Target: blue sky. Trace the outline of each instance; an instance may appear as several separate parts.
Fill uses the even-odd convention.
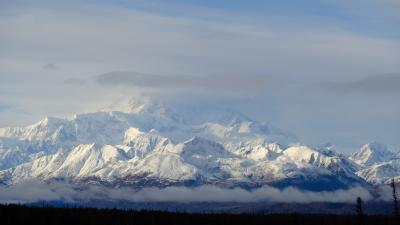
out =
[[[0,1],[0,109],[0,127],[30,124],[46,115],[65,117],[77,112],[93,111],[123,95],[134,95],[138,92],[151,92],[174,98],[183,94],[194,99],[212,99],[236,108],[259,120],[268,121],[277,126],[293,132],[306,143],[317,144],[331,141],[342,149],[353,149],[377,139],[399,150],[400,116],[400,80],[400,30],[398,26],[400,19],[400,0],[316,1],[227,1],[217,0],[193,1],[174,0],[132,1]],[[153,80],[162,75],[200,76],[205,78],[205,83],[188,91],[187,83],[177,81],[174,89],[155,80],[157,87],[139,87],[134,85],[127,87],[102,86],[97,83],[95,77],[112,71],[123,71],[146,74]],[[214,79],[227,80],[227,84],[219,89]],[[241,85],[249,76],[253,80],[261,79],[262,83],[248,83]]]

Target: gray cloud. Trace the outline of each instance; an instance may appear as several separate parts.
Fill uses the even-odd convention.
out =
[[[60,68],[59,66],[53,63],[48,63],[44,65],[43,68],[47,70],[59,70]]]
[[[69,78],[65,79],[63,83],[69,85],[78,85],[80,86],[86,84],[86,80],[82,79],[74,78]]]
[[[190,89],[194,88],[210,90],[244,92],[259,92],[265,89],[271,83],[275,82],[273,78],[268,76],[225,74],[218,74],[211,76],[200,76],[178,75],[167,75],[149,74],[134,72],[110,72],[96,76],[96,81],[103,85],[150,88],[173,89]]]
[[[246,14],[179,5],[179,13],[163,13],[163,8],[156,4],[153,10],[140,7],[123,7],[113,4],[94,2],[65,1],[56,3],[51,1],[0,1],[0,42],[0,101],[19,106],[27,113],[6,110],[0,111],[0,126],[20,126],[35,122],[46,115],[64,117],[76,113],[94,111],[123,96],[134,96],[137,91],[161,92],[162,96],[174,94],[196,103],[199,98],[190,94],[195,91],[204,101],[225,99],[220,105],[232,107],[261,121],[273,122],[276,126],[293,132],[305,143],[315,144],[331,141],[342,151],[342,145],[352,151],[366,142],[379,139],[397,149],[400,144],[398,137],[400,127],[398,98],[392,98],[396,87],[390,87],[391,93],[372,86],[380,95],[366,95],[361,90],[347,98],[337,98],[335,88],[346,90],[366,86],[364,82],[352,84],[341,84],[345,80],[357,80],[368,74],[379,74],[400,71],[400,43],[398,37],[386,37],[385,33],[396,30],[385,26],[364,26],[365,32],[355,29],[358,25],[347,21],[343,24],[326,23],[329,16],[322,20],[302,20],[295,15],[289,21],[268,15],[254,16]],[[392,10],[397,19],[399,14],[390,3],[395,0],[371,1],[376,3],[372,7],[364,2],[334,1],[348,13],[355,13],[360,22],[369,20],[380,25],[390,23],[397,27],[397,21],[388,21],[388,11],[374,6],[380,5]],[[88,78],[109,71],[139,71],[137,78],[124,77],[116,79],[110,76],[100,85],[91,83]],[[316,90],[315,83],[321,84],[333,81],[324,87],[333,91],[304,92],[297,87],[306,86]],[[51,62],[63,67],[58,70],[46,70],[41,66]],[[207,109],[206,104],[199,104],[199,108]],[[178,88],[182,93],[171,93]],[[249,76],[255,73],[262,76]],[[165,77],[161,74],[173,74]],[[212,76],[212,74],[229,74]],[[224,93],[218,95],[218,90]]]
[[[327,202],[334,203],[352,203],[358,196],[367,201],[374,199],[369,191],[360,187],[356,187],[346,190],[339,190],[331,192],[317,192],[305,191],[290,187],[282,190],[267,186],[249,191],[240,188],[228,189],[211,186],[203,186],[192,188],[183,187],[151,188],[146,188],[139,190],[134,190],[126,187],[114,188],[109,188],[102,186],[91,185],[84,188],[60,182],[55,182],[46,184],[36,181],[29,181],[6,187],[0,187],[0,202],[27,202],[60,200],[71,203],[82,203],[97,200],[139,202],[179,202],[183,203],[198,202],[239,202],[243,203],[254,202],[293,203]]]
[[[387,74],[383,75],[378,75],[366,77],[355,81],[347,82],[325,82],[319,86],[320,89],[338,93],[360,93],[381,94],[396,93],[400,93],[400,74]]]
[[[0,102],[0,111],[3,111],[8,110],[13,108],[13,105],[11,104]]]

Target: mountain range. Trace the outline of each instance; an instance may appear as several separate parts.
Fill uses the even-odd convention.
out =
[[[146,97],[141,97],[117,102],[96,112],[79,114],[65,119],[46,117],[33,125],[22,127],[0,128],[0,183],[5,186],[10,186],[32,179],[48,182],[61,180],[82,185],[89,184],[98,184],[113,187],[127,186],[132,188],[177,186],[194,187],[204,185],[214,185],[227,188],[241,187],[247,189],[257,188],[266,185],[280,188],[292,186],[306,190],[319,191],[329,191],[357,186],[367,187],[388,183],[393,177],[400,182],[400,153],[390,149],[382,143],[373,142],[365,145],[349,156],[335,151],[332,146],[314,147],[303,144],[291,133],[265,123],[261,123],[233,110],[217,107],[208,109],[184,108],[165,104]]]

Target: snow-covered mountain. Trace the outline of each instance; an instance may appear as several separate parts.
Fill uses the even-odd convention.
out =
[[[369,167],[380,163],[389,161],[394,159],[398,159],[400,158],[400,154],[395,152],[391,150],[385,145],[381,143],[376,142],[372,142],[361,147],[361,149],[350,156],[350,159],[354,161],[356,163],[363,167]]]
[[[169,107],[158,103],[153,103],[147,99],[127,101],[129,110],[125,112],[115,111],[102,111],[75,115],[71,118],[63,119],[47,117],[37,123],[26,127],[6,128],[0,128],[0,160],[0,169],[5,169],[47,154],[55,152],[60,149],[70,149],[80,144],[88,144],[95,143],[99,145],[116,145],[125,143],[126,131],[132,127],[146,133],[157,134],[167,137],[174,143],[182,142],[193,137],[198,136],[229,143],[233,145],[239,144],[242,140],[262,142],[278,142],[285,144],[298,141],[293,135],[263,123],[258,123],[247,118],[238,113],[226,110],[221,110],[220,121],[210,122],[205,118],[192,121],[184,119],[189,112],[185,112],[182,116]],[[197,111],[191,114],[193,118],[199,115]],[[213,110],[215,115],[217,110]]]
[[[395,153],[376,143],[368,144],[349,158],[328,148],[313,148],[298,144],[295,136],[265,123],[260,123],[232,110],[215,108],[207,112],[202,112],[195,108],[181,108],[163,104],[144,98],[120,102],[93,113],[79,114],[67,119],[62,119],[47,117],[33,125],[19,128],[0,128],[0,183],[10,185],[32,179],[38,179],[46,181],[61,180],[82,184],[95,183],[113,186],[121,186],[126,185],[137,188],[151,186],[185,185],[190,186],[209,184],[226,187],[238,187],[253,188],[268,184],[279,187],[294,186],[312,190],[331,190],[359,185],[368,185],[366,181],[373,183],[385,182],[386,176],[400,175]],[[381,172],[388,170],[384,163],[390,164],[390,173]]]
[[[368,182],[374,184],[386,184],[390,183],[391,179],[393,178],[397,181],[395,182],[400,182],[400,160],[399,159],[395,160],[391,160],[386,162],[377,163],[371,166],[361,170],[356,173],[359,176],[363,178]]]
[[[350,156],[349,159],[353,161],[360,166],[360,170],[355,173],[364,179],[368,182],[372,184],[382,184],[387,183],[393,178],[400,180],[400,153],[394,151],[390,149],[385,145],[381,143],[376,142],[372,142],[361,147],[361,149]]]

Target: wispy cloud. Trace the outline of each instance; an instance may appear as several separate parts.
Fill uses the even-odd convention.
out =
[[[135,72],[111,72],[99,75],[95,78],[100,84],[108,86],[114,86],[135,87],[160,89],[192,89],[194,88],[215,91],[231,91],[249,93],[247,92],[255,93],[265,89],[270,84],[275,82],[272,77],[251,75],[219,74],[211,76],[200,76],[178,75],[169,75],[147,74]]]
[[[345,82],[326,82],[320,85],[319,84],[319,88],[324,90],[341,94],[355,93],[368,94],[381,94],[396,93],[400,93],[400,74],[390,74],[388,75],[379,75],[371,76],[361,79],[355,81]]]
[[[59,66],[53,63],[48,63],[44,65],[43,68],[47,70],[59,70],[60,68]]]
[[[28,181],[30,182],[21,183],[8,187],[0,187],[0,202],[22,202],[49,201],[61,200],[70,203],[83,203],[97,200],[110,201],[141,202],[176,202],[180,203],[203,202],[238,202],[242,203],[257,202],[288,203],[305,203],[318,202],[341,203],[352,203],[357,197],[361,197],[366,201],[372,200],[373,198],[369,191],[360,187],[356,187],[345,190],[340,190],[329,192],[319,192],[305,191],[290,187],[281,190],[273,187],[265,186],[257,189],[247,190],[239,188],[229,189],[221,188],[213,186],[201,186],[192,188],[182,187],[150,188],[145,188],[138,190],[134,190],[126,187],[114,188],[109,188],[102,186],[90,185],[84,188],[61,182],[54,182],[46,184],[36,181]]]
[[[12,104],[4,103],[0,102],[0,111],[3,111],[8,110],[13,108],[13,105]]]
[[[241,102],[233,97],[230,106],[239,108],[259,120],[274,122],[277,126],[295,132],[303,142],[333,142],[338,146],[342,143],[351,143],[342,138],[353,140],[352,149],[375,138],[398,146],[399,121],[398,116],[400,110],[392,94],[396,92],[395,80],[378,81],[380,88],[373,86],[374,80],[361,80],[368,74],[400,73],[400,42],[396,31],[398,14],[388,14],[395,9],[393,0],[372,1],[323,1],[307,9],[308,16],[295,7],[285,8],[278,12],[294,12],[286,14],[260,12],[256,15],[243,13],[239,10],[228,11],[222,7],[201,7],[197,4],[146,3],[152,7],[139,6],[131,1],[120,4],[92,1],[79,2],[75,1],[0,1],[0,41],[2,45],[0,53],[0,101],[21,106],[30,115],[3,110],[0,119],[0,126],[20,125],[32,122],[45,115],[66,116],[79,112],[88,112],[103,107],[105,103],[121,96],[133,95],[135,91],[159,91],[166,95],[177,89],[183,92],[182,96],[193,101],[189,89],[208,96],[202,99],[218,99],[217,92],[225,94],[237,93],[235,97],[251,97],[252,101]],[[325,87],[324,92],[307,92],[298,89],[304,85],[316,89],[315,83]],[[371,108],[370,95],[365,95],[367,88],[380,95],[374,95],[375,107]],[[338,98],[333,94],[340,92],[345,93],[360,93],[347,98]],[[90,78],[101,73],[100,79],[103,86],[91,83]],[[139,71],[136,73],[117,73],[108,71]],[[295,3],[303,7],[309,6],[317,1],[307,1],[307,5]],[[52,69],[42,69],[48,63],[53,64]],[[287,7],[286,2],[273,7]],[[237,9],[241,9],[240,4],[235,2]]]

